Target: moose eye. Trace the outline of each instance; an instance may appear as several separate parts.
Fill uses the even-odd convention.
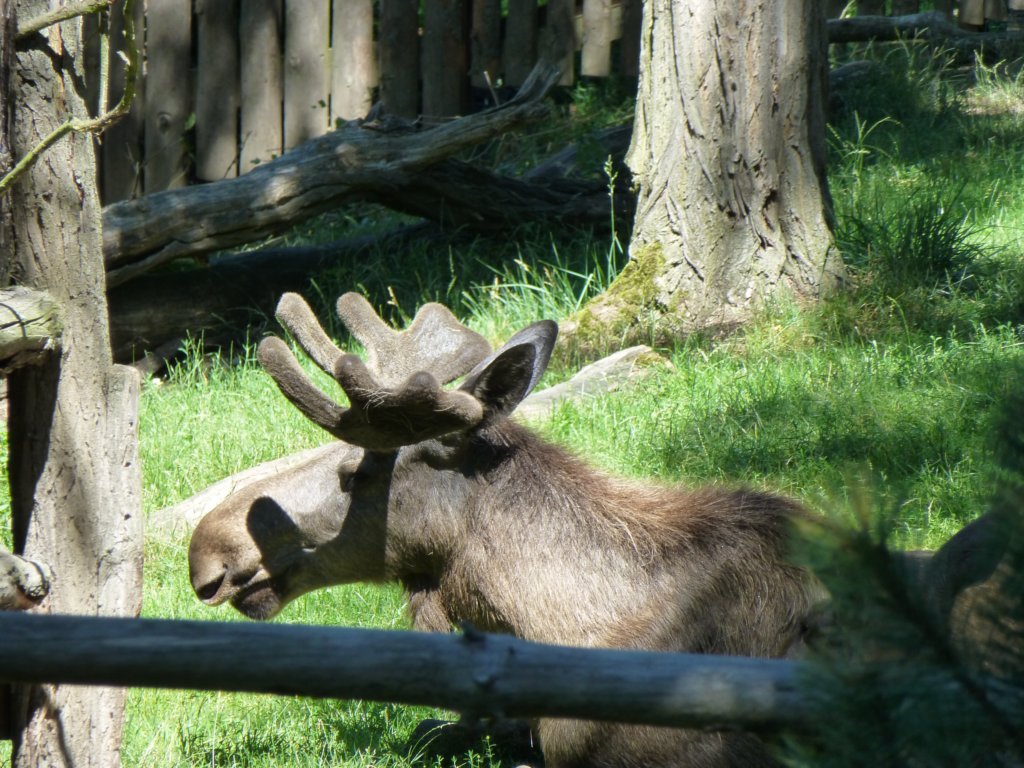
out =
[[[341,477],[341,487],[343,492],[348,493],[352,493],[356,484],[357,474],[358,473],[353,472],[349,473],[343,473]]]

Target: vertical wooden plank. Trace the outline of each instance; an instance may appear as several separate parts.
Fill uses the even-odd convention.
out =
[[[101,136],[100,174],[101,184],[101,199],[104,205],[142,195],[142,167],[145,112],[145,81],[141,74],[136,79],[136,94],[128,114]],[[126,50],[123,3],[113,3],[110,12],[110,82],[107,109],[116,104],[123,92],[125,68],[123,61],[118,53]],[[136,0],[133,6],[133,16],[136,44],[141,50],[145,29],[145,4],[140,0]]]
[[[403,117],[415,117],[419,112],[420,44],[419,35],[418,0],[380,0],[380,12],[378,48],[380,67],[380,100],[386,112]]]
[[[144,191],[149,193],[186,185],[189,163],[184,138],[188,118],[192,111],[190,76],[191,50],[191,0],[148,0],[146,19],[146,59],[147,99],[145,123]]]
[[[467,99],[468,66],[467,33],[469,6],[467,0],[425,0],[424,8],[423,57],[423,113],[435,117],[457,115],[465,110]]]
[[[505,39],[503,48],[505,80],[506,85],[517,86],[521,85],[537,61],[538,27],[539,22],[537,0],[508,0],[508,13],[506,21]]]
[[[607,77],[611,71],[611,42],[612,38],[611,17],[611,0],[583,0],[583,21],[581,67],[581,75],[593,77]]]
[[[108,26],[106,14],[96,13],[91,13],[84,16],[82,20],[83,42],[82,52],[85,77],[85,103],[90,115],[96,116],[101,108],[99,104],[100,76],[100,54],[101,32],[107,30]]]
[[[239,12],[237,0],[195,0],[197,55],[195,106],[195,131],[196,175],[200,180],[211,181],[238,175],[239,45]]]
[[[642,0],[622,0],[621,17],[620,48],[619,46],[621,72],[624,77],[633,79],[639,77],[640,36],[642,17]]]
[[[501,0],[472,0],[472,17],[470,38],[471,50],[470,69],[471,85],[476,88],[497,87],[501,72]]]
[[[372,90],[377,81],[377,74],[373,40],[373,0],[333,0],[333,19],[331,35],[332,62],[331,95],[330,104],[332,125],[341,120],[347,120],[365,116],[368,112],[372,102]]]
[[[935,0],[934,5],[933,3],[934,10],[944,13],[948,19],[952,19],[953,13],[953,8],[954,4],[953,0]]]
[[[561,68],[562,74],[559,85],[568,86],[575,82],[576,23],[575,18],[575,0],[549,0],[546,7],[546,16],[544,26],[540,33],[539,48],[540,57],[549,62],[558,64]]]
[[[286,149],[296,146],[306,140],[324,134],[328,128],[327,91],[328,80],[329,0],[285,0],[284,139]]]
[[[240,81],[241,97],[240,120],[240,154],[239,173],[244,174],[260,163],[269,161],[283,152],[283,138],[282,7],[281,0],[243,0],[240,11]]]

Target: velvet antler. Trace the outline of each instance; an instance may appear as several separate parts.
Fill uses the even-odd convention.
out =
[[[367,349],[367,362],[340,350],[328,337],[305,301],[295,293],[282,296],[277,309],[277,318],[315,362],[341,385],[350,400],[350,408],[343,408],[317,388],[302,369],[287,344],[275,336],[264,339],[259,348],[260,361],[287,397],[312,421],[342,440],[375,451],[386,451],[472,426],[483,420],[483,410],[480,402],[466,392],[444,390],[441,386],[465,374],[492,352],[486,339],[462,325],[448,309],[438,304],[425,304],[405,331],[397,332],[385,324],[362,295],[347,293],[338,300],[337,313],[351,333]]]

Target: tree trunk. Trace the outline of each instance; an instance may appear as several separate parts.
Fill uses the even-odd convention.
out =
[[[63,347],[40,366],[16,370],[9,378],[10,419],[9,424],[11,506],[16,551],[50,564],[55,576],[54,588],[40,609],[49,613],[130,616],[138,614],[141,600],[141,491],[136,442],[138,378],[134,370],[112,365],[108,336],[98,197],[92,136],[71,134],[52,147],[10,191],[15,236],[10,256],[13,278],[22,285],[47,292],[61,305],[64,322]],[[14,724],[13,767],[118,766],[125,696],[121,689],[25,684],[16,688],[12,708]],[[12,150],[20,158],[67,118],[87,116],[79,94],[81,20],[46,29],[19,48],[10,97],[14,106]],[[19,18],[32,18],[47,9],[46,1],[25,0],[17,3]]]
[[[640,80],[632,145],[627,159],[639,188],[629,264],[607,293],[580,316],[578,330],[595,320],[598,328],[627,328],[654,316],[664,320],[667,332],[731,326],[748,319],[756,309],[778,295],[813,300],[837,283],[841,270],[830,228],[824,140],[825,42],[822,6],[813,0],[768,4],[751,0],[729,3],[653,0],[644,5]]]

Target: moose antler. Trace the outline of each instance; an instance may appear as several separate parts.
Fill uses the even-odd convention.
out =
[[[350,408],[340,406],[316,387],[298,363],[287,344],[277,337],[264,338],[259,347],[259,359],[286,397],[312,421],[342,440],[375,451],[390,451],[409,444],[473,426],[484,418],[481,403],[465,392],[443,390],[442,386],[465,374],[492,352],[485,338],[462,325],[447,308],[437,303],[422,306],[405,332],[394,331],[379,318],[365,297],[350,292],[338,299],[337,313],[350,332],[368,350],[366,363],[354,355],[344,353],[328,337],[303,298],[290,292],[282,296],[275,315],[318,366],[337,380],[349,398]]]

